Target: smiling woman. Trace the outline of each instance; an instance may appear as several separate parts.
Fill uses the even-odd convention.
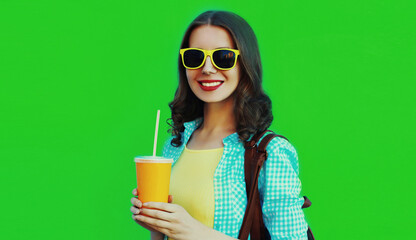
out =
[[[262,70],[258,46],[254,32],[244,19],[233,13],[221,11],[208,11],[197,17],[189,26],[184,36],[179,53],[179,85],[174,99],[169,105],[172,111],[171,126],[172,138],[165,144],[163,156],[174,159],[172,168],[169,203],[148,202],[143,205],[136,197],[132,198],[133,206],[131,210],[137,223],[151,231],[152,239],[236,239],[239,235],[247,205],[247,197],[244,166],[245,154],[244,144],[260,133],[268,129],[273,119],[270,99],[264,92],[262,86]],[[267,146],[267,160],[263,165],[258,178],[258,184],[264,224],[271,239],[307,239],[307,231],[308,227],[301,209],[305,199],[299,197],[300,187],[298,160],[296,150],[288,141],[282,138],[273,138]],[[135,189],[132,194],[138,195]]]

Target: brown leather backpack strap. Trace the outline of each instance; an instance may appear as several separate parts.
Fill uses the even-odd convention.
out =
[[[250,233],[251,239],[256,240],[265,239],[259,237],[261,233],[260,228],[257,224],[261,220],[262,222],[262,217],[259,197],[258,186],[258,176],[259,170],[258,172],[256,168],[256,172],[254,175],[254,180],[251,186],[250,190],[250,194],[248,195],[246,211],[244,217],[240,233],[238,238],[241,240],[247,240]]]
[[[274,134],[272,131],[272,134],[266,135],[259,144],[255,148],[257,151],[254,153],[252,152],[253,157],[256,158],[256,166],[251,166],[257,170],[253,174],[254,179],[255,177],[254,186],[250,186],[250,193],[246,194],[251,201],[247,206],[246,213],[244,217],[243,223],[246,222],[246,225],[243,225],[240,232],[239,239],[247,240],[249,233],[252,240],[270,240],[270,235],[264,223],[260,201],[260,197],[258,187],[258,179],[260,170],[264,162],[267,158],[267,153],[266,149],[271,140],[276,137],[280,137],[285,139],[289,141],[285,136]],[[308,208],[312,204],[310,200],[304,195],[304,203],[302,208]],[[315,239],[309,226],[308,227],[307,235],[309,240],[315,240]],[[264,132],[256,139],[260,139],[266,132]],[[249,219],[253,220],[246,220],[246,216]],[[251,225],[251,228],[247,227]],[[241,234],[242,238],[240,238]]]
[[[258,152],[263,152],[266,154],[266,158],[267,158],[267,154],[266,149],[267,146],[274,137],[280,137],[285,139],[289,141],[287,138],[281,135],[273,134],[269,134],[263,138],[258,147]],[[260,216],[262,221],[253,221],[253,223],[252,228],[256,229],[260,229],[263,233],[263,238],[258,238],[261,239],[266,239],[267,236],[264,236],[264,232],[268,230],[265,228],[262,217],[262,215]],[[310,200],[305,196],[303,196],[304,200],[304,204],[303,204],[302,208],[307,208],[311,206],[312,204]],[[309,226],[308,225],[307,237],[308,235],[308,240],[315,240],[315,239]],[[255,212],[259,212],[256,209]],[[261,206],[260,208],[259,206],[260,210],[261,212]],[[261,214],[263,213],[262,212],[259,213]],[[259,222],[258,224],[256,223]],[[261,229],[266,229],[264,230]]]
[[[254,206],[255,201],[252,199],[256,196],[251,191],[252,182],[255,174],[255,170],[257,163],[256,164],[257,156],[257,142],[260,137],[263,133],[261,133],[253,136],[251,140],[245,143],[244,148],[245,146],[245,157],[244,166],[246,187],[247,199],[247,205],[246,210],[243,221],[238,238],[244,240],[248,239],[250,233],[253,220],[253,214],[255,209]]]
[[[312,204],[310,200],[305,196],[303,196],[304,200],[304,205],[303,203],[302,208],[307,208],[311,206]]]
[[[267,156],[266,148],[272,139],[278,136],[272,132],[272,133],[265,136],[258,145],[257,152],[258,159],[257,164],[258,172],[256,176],[256,184],[255,195],[258,197],[254,198],[257,201],[254,205],[255,209],[253,215],[253,221],[251,229],[251,239],[256,240],[266,240],[270,239],[270,235],[264,223],[261,205],[260,200],[260,196],[258,188],[258,179],[261,168],[266,160]]]
[[[258,133],[253,136],[250,141],[246,141],[244,145],[244,146],[246,150],[249,149],[255,148],[257,145],[257,143],[262,136],[268,132],[273,132],[269,130],[264,130],[266,131],[260,132]]]
[[[260,143],[258,147],[258,151],[261,152],[266,152],[266,148],[267,146],[273,138],[278,137],[280,137],[286,139],[288,142],[289,140],[287,138],[281,135],[279,135],[272,133],[274,134],[270,134],[264,137]]]
[[[244,166],[246,187],[247,199],[247,203],[246,210],[243,221],[238,238],[244,240],[248,239],[251,229],[252,224],[254,219],[255,205],[258,201],[255,199],[259,197],[255,193],[253,186],[256,186],[258,184],[253,184],[253,181],[256,181],[257,169],[257,162],[258,158],[257,153],[257,141],[269,130],[261,132],[253,136],[250,141],[245,142],[245,159]]]
[[[257,163],[257,156],[256,158],[257,150],[257,143],[260,138],[265,134],[268,132],[273,132],[269,130],[267,130],[262,132],[258,133],[252,137],[250,141],[245,142],[245,160],[244,165],[245,171],[246,193],[248,197],[250,192],[249,192],[251,184],[252,184],[253,178]]]
[[[268,134],[260,143],[261,146],[265,146],[263,151],[259,151],[255,141],[248,144],[249,148],[246,148],[245,159],[245,176],[246,180],[247,202],[246,210],[238,239],[247,240],[249,233],[252,240],[265,240],[270,239],[270,235],[263,221],[262,212],[258,187],[258,178],[262,166],[267,157],[267,154],[265,148],[272,138],[278,136],[274,134]],[[272,131],[268,130],[253,137],[252,141],[260,139],[264,134]]]

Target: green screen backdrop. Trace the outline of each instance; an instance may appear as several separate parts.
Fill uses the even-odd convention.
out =
[[[331,1],[110,1],[0,0],[0,176],[1,190],[0,239],[147,239],[150,234],[131,219],[130,200],[135,183],[134,155],[152,155],[156,109],[162,109],[158,149],[160,155],[163,143],[169,137],[166,119],[170,117],[168,103],[172,100],[177,84],[177,60],[180,41],[187,26],[199,13],[212,9],[233,11],[246,19],[253,28],[258,38],[264,71],[264,86],[273,103],[274,120],[271,129],[288,137],[298,151],[303,194],[308,196],[314,204],[304,211],[317,239],[416,239],[414,227],[415,172],[415,96],[416,62],[415,5],[413,1],[373,0]]]

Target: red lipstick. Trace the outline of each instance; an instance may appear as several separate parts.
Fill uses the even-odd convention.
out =
[[[224,81],[220,80],[200,80],[199,82],[198,80],[199,86],[200,86],[202,90],[207,91],[213,91],[217,89],[222,85]]]

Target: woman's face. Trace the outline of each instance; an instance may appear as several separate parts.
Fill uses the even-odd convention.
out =
[[[218,69],[213,65],[209,56],[208,55],[203,66],[197,69],[186,69],[186,73],[189,85],[195,95],[202,101],[208,103],[221,102],[228,100],[237,87],[240,78],[239,61],[237,61],[235,67],[229,70],[222,70]],[[208,25],[203,25],[194,29],[191,34],[189,40],[189,48],[198,48],[208,50],[220,48],[228,48],[235,49],[235,47],[231,36],[228,31],[221,27]],[[217,88],[213,87],[215,86],[220,86]],[[205,86],[211,86],[208,88]]]

